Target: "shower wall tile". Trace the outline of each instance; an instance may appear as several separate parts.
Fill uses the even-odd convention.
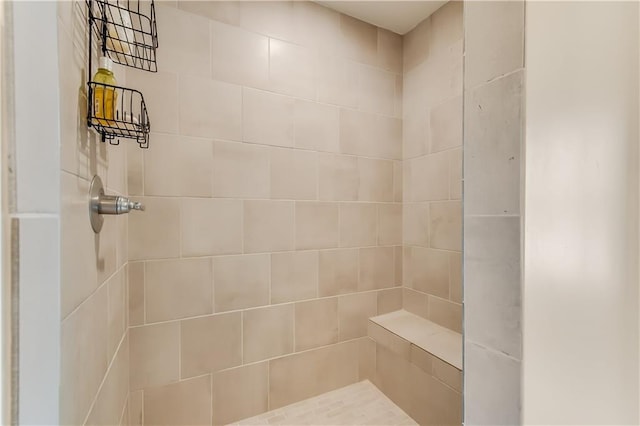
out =
[[[141,198],[148,208],[144,215],[113,225],[128,236],[127,292],[131,350],[131,392],[127,416],[139,424],[142,410],[135,400],[144,394],[144,422],[198,423],[210,414],[215,424],[231,422],[375,375],[375,344],[365,337],[368,317],[402,308],[403,253],[402,68],[402,37],[309,2],[180,2],[176,4],[156,3],[168,27],[175,16],[177,34],[159,60],[162,66],[159,74],[126,72],[148,95],[154,131],[149,152],[127,149],[127,169],[110,171],[109,183]],[[104,281],[117,269],[124,254],[115,239],[103,240],[100,247],[106,262],[97,276]],[[191,413],[174,405],[188,397]],[[179,51],[193,36],[203,38]]]
[[[377,58],[377,27],[346,15],[340,15],[340,22],[341,37],[340,41],[341,49],[348,58],[371,65],[375,65]]]
[[[268,36],[283,40],[291,40],[293,36],[293,2],[287,1],[279,1],[266,3],[258,2],[242,2],[240,8],[240,26]]]
[[[404,308],[403,307],[403,301],[402,288],[394,288],[382,290],[377,292],[378,315],[380,315]]]
[[[359,253],[358,249],[340,249],[336,250],[321,250],[319,253],[319,297],[333,296],[357,291],[358,285],[358,265]]]
[[[338,299],[339,339],[342,341],[367,336],[367,324],[369,318],[377,315],[377,296],[376,292],[365,292],[341,296]]]
[[[242,322],[241,313],[234,312],[184,320],[180,322],[180,338],[181,378],[192,377],[236,366],[242,364]]]
[[[358,341],[355,340],[292,355],[288,357],[277,358],[269,362],[269,390],[270,394],[269,409],[274,409],[325,392],[345,386],[358,380],[359,367],[358,350]]]
[[[403,226],[402,222],[403,216],[403,208],[402,204],[397,203],[393,204],[378,204],[378,245],[402,245],[402,232]]]
[[[223,371],[213,374],[213,392],[212,399],[213,425],[227,424],[268,411],[269,373],[269,362],[262,362]]]
[[[271,38],[269,48],[269,86],[271,90],[288,95],[313,100],[316,98],[315,57],[314,51],[305,47]]]
[[[465,343],[465,419],[468,424],[498,424],[517,423],[521,421],[521,359],[522,355],[521,246],[521,152],[523,148],[524,68],[524,33],[525,3],[520,1],[505,3],[493,2],[469,5],[465,10],[464,175],[465,208],[464,213],[465,241],[464,263]],[[479,384],[491,380],[495,385],[488,388]]]
[[[465,404],[465,418],[472,420],[474,424],[516,424],[521,422],[521,415],[520,408],[522,403],[521,394],[521,361],[478,345],[468,341],[465,345],[465,399],[474,402]],[[491,378],[493,384],[488,390],[486,384],[487,376]]]
[[[211,424],[211,375],[204,376],[162,386],[152,387],[144,391],[144,418],[145,424],[154,425],[207,425]]]
[[[210,21],[211,31],[211,43],[212,77],[215,79],[257,88],[267,88],[269,79],[269,38],[234,26],[215,21]]]
[[[145,266],[144,262],[129,262],[126,267],[127,271],[127,288],[128,294],[127,298],[128,306],[128,326],[144,325],[145,319],[145,285]]]
[[[157,50],[157,60],[164,70],[177,73],[206,77],[210,76],[210,54],[209,21],[203,17],[184,12],[176,8],[168,7],[157,7],[156,16],[158,28],[162,28],[163,34],[162,48]]]
[[[179,9],[192,13],[206,17],[213,20],[228,24],[239,25],[240,21],[240,3],[233,1],[223,1],[209,2],[180,0],[176,2]]]
[[[296,249],[307,249],[330,248],[338,247],[339,243],[339,205],[336,203],[314,202],[296,202],[295,223]]]
[[[89,182],[65,172],[61,172],[61,192],[62,196],[61,211],[61,312],[62,319],[67,316],[94,292],[98,285],[98,270],[96,247],[96,237],[90,226],[86,226],[87,218],[87,209],[86,200],[89,189]]]
[[[462,251],[462,203],[458,201],[452,201],[448,202],[434,202],[430,203],[429,220],[430,220],[429,227],[430,234],[429,238],[431,247],[434,248],[458,251]]]
[[[297,148],[329,152],[339,152],[339,125],[340,112],[339,108],[333,106],[302,100],[296,99],[294,107],[294,123],[295,147]]]
[[[359,251],[359,280],[358,287],[359,291],[366,290],[381,289],[395,286],[394,261],[394,247],[373,247],[371,248],[361,248]]]
[[[113,359],[127,329],[126,318],[127,313],[126,308],[126,272],[123,266],[106,282],[108,302],[107,310],[108,326],[108,359]]]
[[[436,51],[445,49],[463,39],[463,2],[449,2],[434,14],[431,23],[431,30],[429,42],[430,51]]]
[[[317,200],[318,184],[317,155],[315,152],[287,149],[273,148],[270,152],[270,170],[271,198],[276,199],[309,200]]]
[[[141,197],[137,199],[144,204],[146,209],[144,214],[133,214],[129,216],[129,260],[136,260],[179,257],[180,253],[180,203],[178,199],[147,197]]]
[[[319,153],[318,156],[318,182],[319,200],[358,201],[360,182],[360,175],[357,157],[351,156]]]
[[[402,195],[403,199],[402,238],[403,245],[402,264],[404,293],[403,308],[413,313],[436,321],[444,326],[457,331],[461,330],[461,263],[450,259],[459,259],[462,248],[462,197],[463,73],[463,2],[449,2],[403,37],[402,109],[403,127]],[[428,412],[417,412],[416,416],[426,416]]]
[[[340,122],[340,145],[342,153],[361,156],[391,159],[399,159],[401,155],[401,148],[398,142],[402,136],[402,121],[396,118],[377,115],[357,110],[341,109]]]
[[[143,426],[143,393],[142,389],[137,391],[131,392],[130,391],[128,399],[128,420],[130,426]]]
[[[214,258],[214,300],[215,304],[214,311],[219,312],[261,306],[269,304],[270,258],[268,254],[254,255],[228,256]]]
[[[429,295],[428,299],[427,318],[428,319],[436,323],[459,333],[462,333],[462,305],[448,301],[448,300]]]
[[[244,224],[243,228],[244,248],[245,253],[286,251],[294,249],[295,205],[294,201],[274,201],[253,200],[249,201],[244,201],[243,214]]]
[[[171,72],[167,72],[163,66],[160,71],[156,73],[151,73],[131,68],[126,68],[126,80],[128,85],[143,93],[150,120],[152,127],[154,133],[165,133],[178,134],[178,110],[179,106],[178,85],[178,75]],[[150,139],[155,142],[155,136]]]
[[[130,328],[129,332],[130,356],[130,390],[142,389],[147,387],[175,382],[179,379],[180,339],[180,325],[176,322],[163,323]]]
[[[403,237],[403,243],[409,246],[414,246],[429,247],[429,203],[425,202],[415,203],[407,203],[409,202],[403,204],[402,209],[403,219],[402,217]]]
[[[183,137],[173,135],[153,134],[153,150],[144,150],[144,193],[148,196],[181,196],[210,197],[212,193],[212,178],[213,144],[211,140]]]
[[[331,298],[319,299],[311,301],[299,302],[295,304],[295,347],[296,351],[301,351],[338,342],[339,338],[338,305],[338,298]]]
[[[184,259],[149,261],[145,263],[145,305],[146,323],[150,323],[209,314],[213,313],[213,291],[212,262],[210,258]]]
[[[180,228],[182,256],[198,256],[232,254],[242,253],[243,247],[242,235],[243,229],[242,219],[243,215],[243,204],[242,200],[194,198],[182,198]]]
[[[246,364],[287,354],[293,352],[294,346],[294,304],[289,304],[253,309],[244,311],[242,320],[243,328],[242,334],[243,338],[243,363]]]
[[[292,41],[299,44],[321,52],[336,54],[339,46],[340,18],[340,13],[320,5],[313,2],[293,2],[293,17],[294,33]]]
[[[75,424],[82,423],[105,375],[109,364],[107,338],[108,334],[107,287],[103,286],[89,297],[72,313],[61,323],[61,347],[60,420],[66,424]],[[76,373],[82,370],[82,374]]]
[[[340,247],[353,247],[374,246],[377,242],[378,216],[377,205],[373,203],[340,203]]]
[[[358,158],[359,189],[358,196],[358,201],[368,201],[393,202],[393,162],[388,160],[382,160],[366,158]]]
[[[317,58],[316,67],[316,71],[318,98],[320,102],[346,107],[356,108],[357,104],[357,68],[354,63],[339,56],[329,55],[321,55]]]
[[[450,269],[449,276],[450,280],[449,287],[449,299],[454,302],[458,303],[462,303],[462,276],[463,272],[462,265],[462,253],[449,253],[449,263]]]
[[[452,98],[436,106],[431,109],[429,122],[430,126],[430,152],[437,152],[448,149],[462,146],[462,96]]]
[[[127,333],[129,308],[127,302],[128,218],[106,216],[101,234],[94,234],[88,221],[87,198],[90,182],[94,175],[100,175],[108,194],[127,195],[129,185],[126,142],[118,146],[100,143],[98,134],[87,129],[86,120],[88,50],[86,46],[87,22],[84,3],[54,4],[49,10],[54,12],[57,7],[58,21],[53,15],[52,25],[57,33],[57,58],[62,72],[49,76],[59,81],[50,87],[60,88],[58,117],[61,145],[51,144],[52,153],[41,152],[40,158],[47,163],[45,169],[55,168],[51,182],[59,182],[59,191],[49,191],[47,195],[59,198],[57,203],[47,202],[48,207],[60,207],[46,221],[57,223],[59,213],[60,223],[53,235],[59,235],[60,256],[51,259],[60,262],[60,288],[55,287],[56,280],[51,281],[49,288],[59,293],[48,299],[59,301],[59,333],[52,333],[44,340],[40,338],[37,343],[41,348],[57,338],[59,350],[58,369],[48,369],[44,376],[38,371],[48,366],[47,361],[34,369],[24,365],[31,374],[21,374],[21,388],[26,389],[30,383],[60,382],[52,394],[46,386],[40,386],[37,392],[27,392],[31,397],[21,399],[21,419],[28,423],[39,423],[52,412],[45,394],[55,396],[55,421],[50,418],[45,423],[84,424],[119,424],[125,408],[129,385],[129,355]],[[166,132],[177,133],[177,78],[169,72],[154,76],[142,90],[149,90],[148,101],[157,95],[156,87],[164,86],[163,101],[149,109],[153,120]],[[28,350],[35,343],[26,338],[21,340],[21,347],[35,363],[40,359],[34,353],[41,353],[56,362],[58,352]],[[131,186],[142,196],[142,171],[131,176]],[[124,67],[116,66],[115,73],[120,85],[127,86],[128,74]],[[25,221],[20,219],[20,235],[28,237],[33,227],[23,226]],[[31,404],[31,399],[38,399],[41,410],[22,410]],[[143,85],[133,74],[131,80],[137,89]],[[93,65],[97,64],[99,53],[94,50]],[[29,295],[27,290],[20,298],[28,302]],[[57,240],[47,234],[46,243]],[[23,167],[17,167],[19,172],[29,171]],[[47,316],[40,315],[39,321],[47,320]],[[40,293],[40,300],[49,297]],[[30,316],[25,312],[25,324]],[[32,381],[32,375],[42,376]]]
[[[135,144],[125,144],[126,154],[126,158],[127,168],[126,172],[127,176],[127,190],[129,195],[135,196],[144,195],[144,171],[143,169],[144,165],[143,156],[144,154],[140,148]]]
[[[409,179],[408,184],[412,186],[410,201],[432,201],[447,200],[449,197],[449,171],[448,156],[446,152],[442,152],[436,154],[428,155],[409,160]]]
[[[383,69],[396,73],[402,73],[402,67],[403,37],[395,33],[385,29],[377,28],[378,44],[378,58],[377,65]]]
[[[403,309],[414,314],[427,319],[428,310],[428,306],[429,296],[425,293],[413,290],[406,287],[402,289],[402,303]]]
[[[477,277],[473,287],[469,286],[465,292],[466,297],[473,301],[482,300],[482,304],[476,303],[469,306],[466,312],[467,321],[466,335],[475,342],[486,347],[494,348],[503,353],[518,359],[522,356],[521,343],[522,339],[521,324],[521,288],[519,284],[521,274],[520,217],[467,217],[465,223],[469,234],[466,244],[465,261],[466,273],[471,277]]]
[[[393,161],[393,177],[394,185],[393,183],[394,198],[393,198],[395,202],[404,202],[403,185],[403,171],[404,163],[401,161]]]
[[[404,259],[405,267],[404,269],[406,285],[412,289],[447,299],[449,292],[449,254],[445,251],[419,247],[407,247],[404,251]]]
[[[403,37],[403,73],[407,73],[417,66],[423,63],[427,58],[430,50],[429,48],[431,36],[432,19],[425,19]]]
[[[465,72],[465,85],[468,90],[524,66],[524,12],[525,6],[523,1],[515,1],[513,2],[487,2],[487,4],[471,4],[465,5],[467,16],[474,17],[465,21],[465,51],[466,55]],[[492,20],[504,23],[504,25],[485,25]]]
[[[292,147],[294,138],[294,100],[290,97],[278,95],[274,93],[244,88],[242,100],[243,122],[243,141],[253,143],[279,146]]]
[[[358,109],[367,112],[390,116],[394,116],[395,104],[395,97],[396,75],[392,73],[364,65],[358,65],[357,74],[358,72]]]
[[[318,296],[318,286],[319,274],[318,261],[319,255],[317,251],[301,251],[297,252],[275,253],[271,254],[271,287],[270,292],[272,304],[302,300],[314,298]]]
[[[244,198],[269,198],[270,187],[269,154],[269,148],[253,145],[219,141],[214,141],[213,175],[213,197]]]
[[[463,158],[463,151],[461,147],[460,149],[450,150],[449,153],[449,177],[450,195],[450,199],[455,200],[462,200],[462,180]]]
[[[181,74],[179,78],[179,126],[181,135],[209,138],[215,138],[238,141],[242,139],[242,90],[239,86],[213,80],[188,76]]]
[[[474,143],[469,145],[465,150],[466,163],[465,168],[465,198],[466,214],[485,215],[520,214],[520,172],[523,102],[523,85],[524,71],[522,70],[467,92],[466,99],[467,110],[465,120],[467,128],[475,132]]]
[[[125,338],[119,346],[118,350],[114,357],[100,390],[86,420],[86,424],[99,425],[113,425],[120,424],[120,420],[123,408],[127,401],[129,390],[129,350],[128,339]]]

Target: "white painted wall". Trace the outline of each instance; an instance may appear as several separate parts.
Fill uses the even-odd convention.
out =
[[[526,16],[526,158],[523,393],[523,419],[526,424],[638,424],[638,228],[639,44],[638,2],[528,2]]]
[[[12,2],[13,48],[13,82],[15,139],[12,148],[11,178],[16,186],[10,214],[12,225],[12,267],[17,270],[18,302],[18,414],[12,421],[22,425],[59,425],[60,347],[60,172],[60,124],[57,34],[57,4],[53,2],[19,2]]]

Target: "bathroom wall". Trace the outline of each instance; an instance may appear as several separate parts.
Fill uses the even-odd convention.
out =
[[[521,221],[523,193],[522,165],[524,137],[523,133],[524,113],[524,1],[506,2],[466,2],[464,10],[465,38],[464,89],[464,362],[465,425],[479,424],[510,425],[521,423],[522,304],[521,299]]]
[[[528,3],[526,15],[526,91],[527,131],[525,237],[523,394],[523,423],[531,424],[638,424],[638,224],[639,70],[639,5],[635,2]]]
[[[153,125],[150,150],[128,149],[128,193],[146,204],[147,212],[129,217],[130,422],[188,424],[229,422],[291,403],[371,376],[375,353],[373,342],[366,337],[367,317],[401,308],[402,258],[402,37],[308,2],[181,2],[157,5],[159,35],[158,74],[127,70],[127,83],[144,92]]]
[[[58,300],[60,289],[59,261],[60,251],[60,192],[59,177],[58,55],[56,50],[39,42],[39,37],[56,38],[56,5],[31,2],[5,2],[0,5],[0,92],[0,129],[2,164],[1,188],[2,202],[2,381],[2,424],[57,424],[59,420],[60,310]],[[34,118],[33,99],[37,101],[39,114]],[[34,63],[49,71],[43,75]]]
[[[462,234],[462,73],[463,46],[462,2],[449,2],[404,36],[403,69],[403,246],[404,253],[403,304],[405,309],[455,331],[462,332],[462,264],[461,260]]]
[[[129,363],[126,314],[127,217],[106,217],[101,234],[94,234],[89,222],[88,207],[89,182],[96,173],[102,178],[108,193],[126,195],[126,143],[133,143],[124,139],[119,147],[102,143],[86,125],[87,104],[86,95],[88,40],[86,13],[86,1],[67,2],[57,2],[57,12],[60,91],[60,165],[59,176],[61,188],[61,273],[60,310],[61,332],[60,424],[121,424],[128,392]],[[122,85],[126,82],[124,68],[116,66],[114,75]]]
[[[404,255],[403,308],[457,332],[462,330],[461,200],[462,158],[462,23],[463,3],[449,2],[403,37],[403,243]],[[386,335],[376,337],[376,368],[373,382],[392,400],[420,424],[462,424],[462,376],[461,371],[418,347],[391,334]]]

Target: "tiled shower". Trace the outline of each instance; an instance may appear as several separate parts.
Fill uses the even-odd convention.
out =
[[[463,3],[450,1],[404,37],[311,2],[156,2],[159,39],[157,74],[116,66],[117,81],[144,93],[152,125],[149,150],[123,140],[119,146],[103,145],[86,126],[86,2],[60,2],[58,9],[62,128],[62,347],[61,422],[65,424],[230,424],[368,379],[418,423],[460,424],[462,416],[461,369],[391,332],[382,335],[370,319],[401,310],[459,335],[462,331],[462,225]],[[125,195],[146,205],[146,212],[107,218],[102,232],[96,236],[86,222],[86,194],[93,174],[101,175],[109,193]]]

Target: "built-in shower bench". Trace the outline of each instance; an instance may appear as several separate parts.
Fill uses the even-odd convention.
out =
[[[462,424],[462,335],[426,319],[404,310],[400,310],[369,318],[368,325],[368,337],[375,342],[375,373],[372,377],[373,381],[389,398],[406,412],[419,424]]]
[[[400,310],[369,318],[368,326],[368,336],[379,344],[400,355],[407,360],[420,366],[421,351],[427,352],[459,370],[462,370],[462,335],[414,314],[404,310]]]

